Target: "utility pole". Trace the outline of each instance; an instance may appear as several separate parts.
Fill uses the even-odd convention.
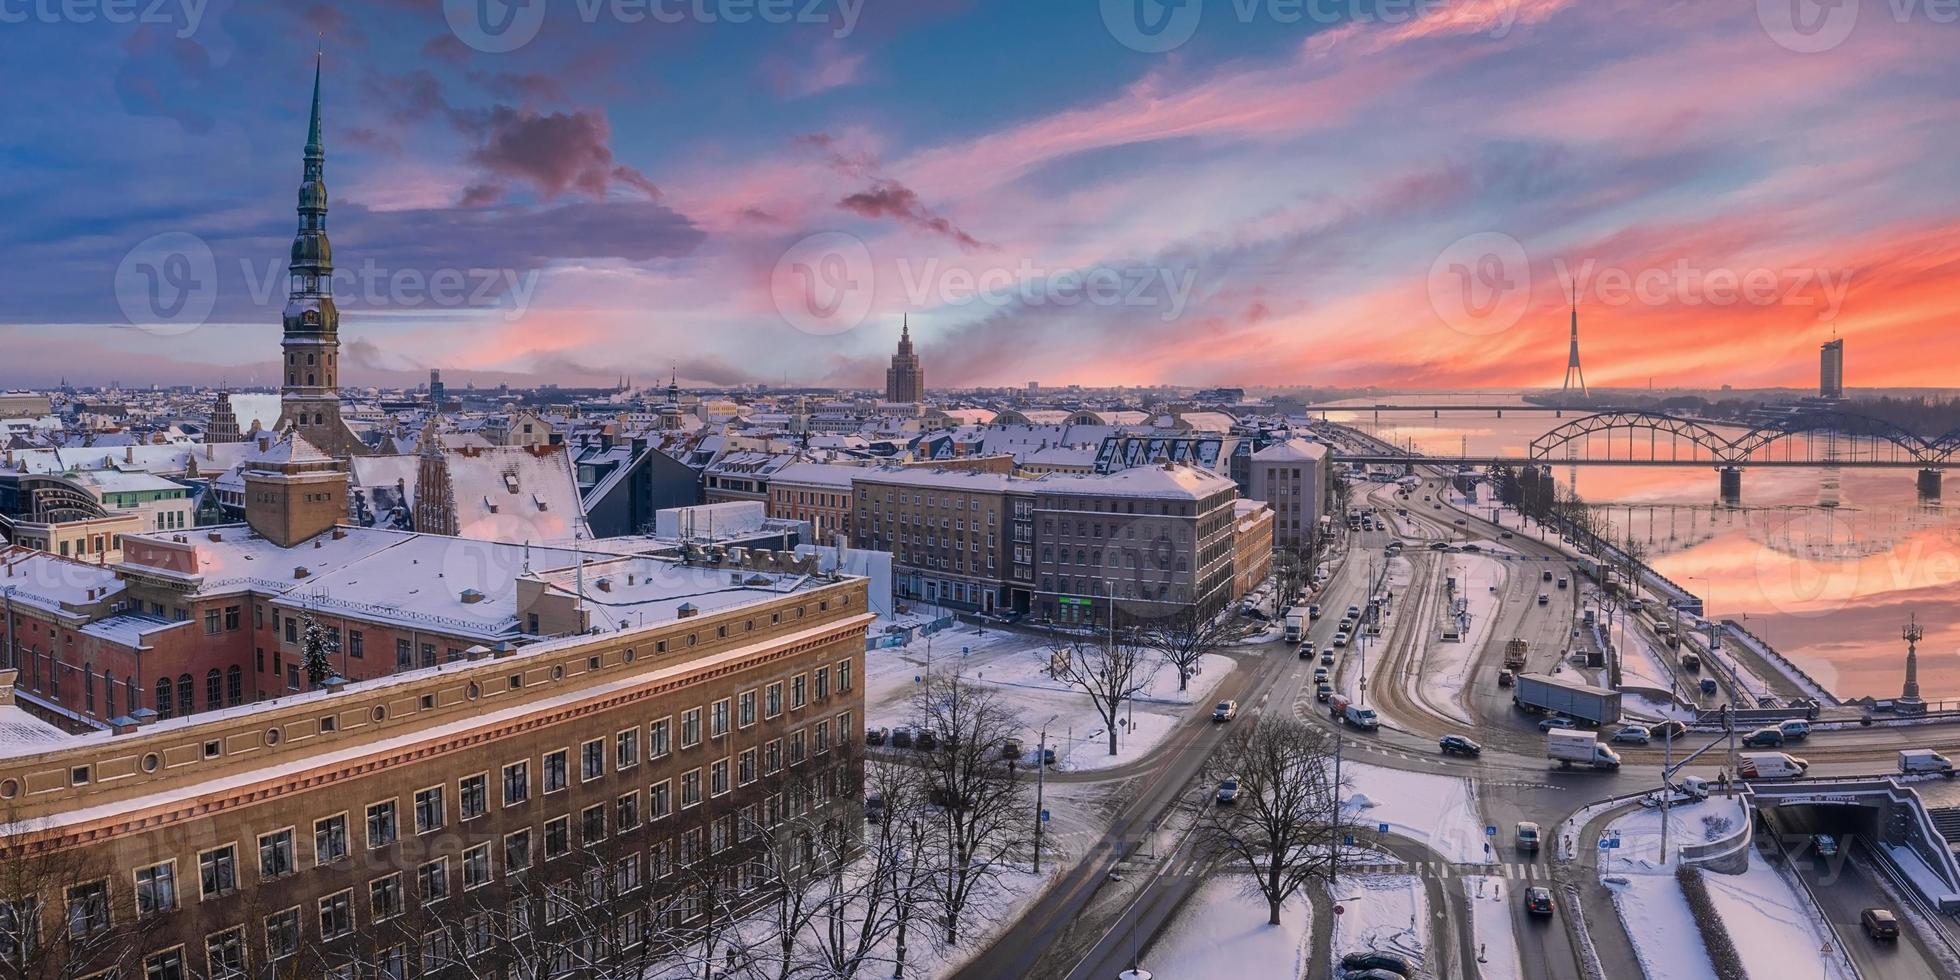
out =
[[[1330,889],[1337,881],[1339,872],[1341,839],[1341,772],[1344,737],[1337,732],[1335,743],[1334,783],[1332,789],[1332,832],[1330,836],[1331,854],[1329,874]]]
[[[1047,752],[1045,744],[1046,732],[1045,726],[1040,733],[1037,754],[1038,775],[1037,780],[1037,801],[1035,819],[1033,872],[1039,875],[1043,834],[1043,816],[1046,758]]]
[[[1672,791],[1671,778],[1673,769],[1671,752],[1672,728],[1664,728],[1664,759],[1662,775],[1661,802],[1662,827],[1661,832],[1661,861],[1664,867],[1668,860],[1670,837],[1670,825],[1669,820]]]

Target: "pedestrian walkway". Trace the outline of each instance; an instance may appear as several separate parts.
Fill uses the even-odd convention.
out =
[[[1548,862],[1455,863],[1440,861],[1365,861],[1356,863],[1343,862],[1339,869],[1344,873],[1396,873],[1438,878],[1473,876],[1478,877],[1501,877],[1514,880],[1549,881],[1554,878],[1552,865]]]

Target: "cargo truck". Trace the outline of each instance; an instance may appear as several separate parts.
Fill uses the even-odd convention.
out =
[[[1288,612],[1285,617],[1284,624],[1284,637],[1287,643],[1298,643],[1303,636],[1306,622],[1306,617],[1303,611],[1295,609]]]
[[[1617,691],[1592,686],[1579,681],[1540,674],[1519,674],[1515,681],[1513,701],[1521,709],[1537,712],[1556,712],[1597,725],[1602,725],[1617,720],[1621,712],[1621,694]]]
[[[1504,667],[1513,670],[1522,669],[1526,664],[1528,648],[1528,641],[1521,639],[1512,639],[1507,642],[1505,650]]]
[[[1601,770],[1617,770],[1620,765],[1620,756],[1607,745],[1600,743],[1592,733],[1578,730],[1553,728],[1547,735],[1546,747],[1548,758],[1559,761],[1563,769],[1577,763]]]

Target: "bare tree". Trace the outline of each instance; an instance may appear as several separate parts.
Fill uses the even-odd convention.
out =
[[[1159,664],[1146,646],[1138,642],[1135,630],[1114,629],[1087,639],[1057,639],[1051,642],[1050,659],[1054,677],[1085,693],[1106,725],[1109,755],[1118,754],[1117,724],[1123,705],[1147,688]]]
[[[1158,650],[1163,662],[1178,672],[1180,692],[1188,690],[1188,682],[1204,656],[1225,645],[1247,638],[1257,631],[1257,626],[1228,612],[1217,615],[1207,615],[1195,607],[1188,606],[1168,616],[1145,621],[1137,626],[1134,634],[1139,644]]]
[[[105,970],[120,970],[126,974],[139,972],[137,961],[141,936],[133,895],[115,887],[88,863],[83,849],[44,849],[35,839],[46,830],[38,822],[18,819],[10,808],[0,829],[0,980],[70,980]]]
[[[1234,731],[1210,763],[1214,777],[1238,780],[1237,794],[1231,802],[1205,806],[1199,825],[1200,839],[1212,854],[1251,873],[1269,907],[1269,924],[1279,924],[1282,905],[1312,881],[1332,875],[1335,847],[1347,823],[1338,810],[1339,793],[1332,764],[1335,734],[1297,719],[1277,717]]]
[[[944,941],[950,946],[959,944],[963,924],[983,886],[996,881],[1025,846],[1027,819],[1024,784],[1016,768],[1007,764],[1005,748],[1020,730],[1019,720],[997,693],[956,676],[934,680],[915,696],[915,709],[941,737],[938,745],[924,760],[926,809],[920,812],[920,824],[929,831],[923,838],[934,846],[934,871],[927,884],[942,920]]]

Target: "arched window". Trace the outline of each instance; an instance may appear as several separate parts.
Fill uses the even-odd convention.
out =
[[[215,709],[223,704],[222,674],[220,670],[214,667],[207,671],[206,682],[205,702],[208,710]]]
[[[242,672],[241,667],[235,664],[227,667],[226,678],[226,704],[230,706],[237,706],[242,704]]]
[[[156,685],[156,711],[160,719],[167,719],[172,717],[173,711],[172,685],[170,679],[164,678],[158,681]]]
[[[138,711],[141,707],[139,689],[132,675],[125,675],[125,688],[130,712]]]
[[[178,678],[177,691],[180,715],[189,716],[195,712],[195,695],[194,684],[191,674],[185,673]]]

